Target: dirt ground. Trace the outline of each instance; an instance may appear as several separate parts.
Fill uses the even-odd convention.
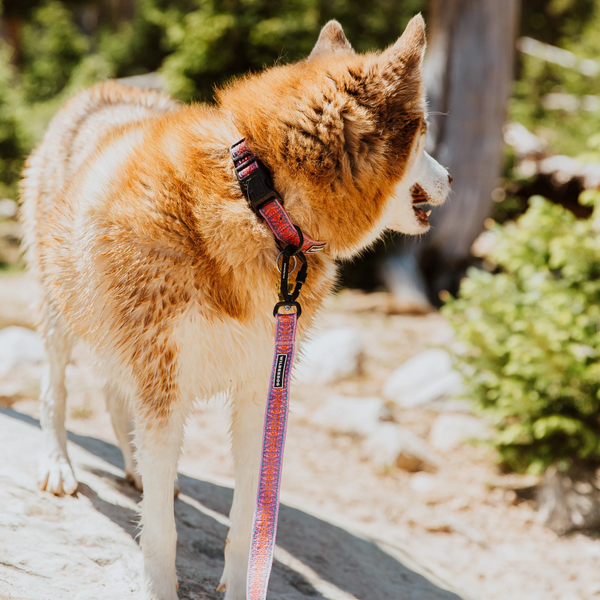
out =
[[[379,471],[365,454],[359,437],[331,433],[309,418],[315,408],[332,395],[381,396],[384,379],[405,360],[428,348],[446,346],[452,342],[452,331],[440,315],[412,316],[388,314],[381,296],[373,300],[346,292],[332,299],[320,322],[323,329],[347,325],[359,329],[366,349],[361,374],[333,385],[297,384],[292,393],[292,411],[285,457],[282,502],[335,524],[351,526],[379,544],[411,555],[414,559],[451,584],[455,592],[467,600],[600,600],[600,540],[593,535],[579,533],[561,538],[539,524],[533,501],[518,491],[533,483],[527,478],[501,474],[495,466],[493,453],[483,445],[464,444],[443,455],[441,467],[435,473],[410,473],[397,469]],[[227,406],[215,400],[208,404],[199,404],[188,426],[180,473],[198,480],[231,483],[232,465],[229,451]],[[94,373],[89,355],[82,350],[68,369],[68,431],[116,444],[101,390],[102,380]],[[435,410],[391,408],[391,418],[426,440],[438,414]],[[19,394],[3,400],[15,411],[38,419],[37,382],[32,378],[18,380]],[[2,302],[3,296],[19,297],[18,288],[28,289],[26,277],[0,278],[0,310],[19,312],[10,302]],[[8,319],[22,324],[28,319],[22,315]],[[37,460],[32,450],[30,460]],[[27,310],[21,298],[22,311]]]

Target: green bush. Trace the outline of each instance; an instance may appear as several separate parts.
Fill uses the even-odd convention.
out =
[[[25,155],[31,148],[30,138],[21,120],[19,111],[23,104],[21,94],[15,83],[15,72],[10,64],[11,50],[5,43],[0,41],[0,199],[6,197],[17,199],[17,184]]]
[[[59,0],[49,0],[34,11],[32,22],[26,24],[23,30],[22,51],[24,62],[22,73],[22,83],[25,96],[28,101],[48,100],[63,90],[69,81],[72,71],[81,60],[88,49],[88,40],[78,29],[69,10]]]
[[[513,470],[539,473],[553,463],[566,467],[576,460],[600,465],[600,192],[584,192],[581,201],[594,207],[592,217],[579,221],[567,210],[540,197],[531,197],[528,210],[517,222],[493,229],[494,242],[487,260],[494,273],[472,268],[461,286],[458,298],[449,301],[442,311],[453,324],[462,347],[457,356],[458,365],[465,377],[467,393],[495,426],[494,444],[504,465]]]

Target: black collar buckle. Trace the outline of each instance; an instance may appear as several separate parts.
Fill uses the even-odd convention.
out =
[[[263,204],[272,199],[279,199],[279,195],[275,192],[272,179],[269,171],[265,165],[247,147],[244,138],[230,147],[230,152],[235,168],[236,176],[244,194],[248,201],[253,211],[256,212]]]

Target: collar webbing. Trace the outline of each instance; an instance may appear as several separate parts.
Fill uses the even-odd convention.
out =
[[[272,179],[268,169],[249,149],[244,138],[230,147],[231,156],[234,163],[236,175],[241,188],[253,211],[263,217],[278,241],[284,246],[292,245],[306,253],[313,253],[321,251],[327,243],[315,241],[301,232],[298,227],[294,225],[284,208],[282,200],[274,189]]]

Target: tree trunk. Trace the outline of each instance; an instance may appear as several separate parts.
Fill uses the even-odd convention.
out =
[[[492,202],[491,195],[502,168],[503,143],[502,136],[506,104],[511,88],[519,7],[519,0],[431,0],[429,15],[429,47],[425,68],[425,83],[429,97],[430,125],[427,149],[440,163],[448,168],[454,179],[453,192],[443,208],[434,210],[432,216],[432,231],[419,242],[407,241],[400,250],[401,260],[392,258],[386,266],[385,277],[389,286],[400,296],[420,297],[426,305],[426,296],[435,303],[441,289],[455,292],[470,260],[470,247],[483,228],[483,222],[490,213]]]

